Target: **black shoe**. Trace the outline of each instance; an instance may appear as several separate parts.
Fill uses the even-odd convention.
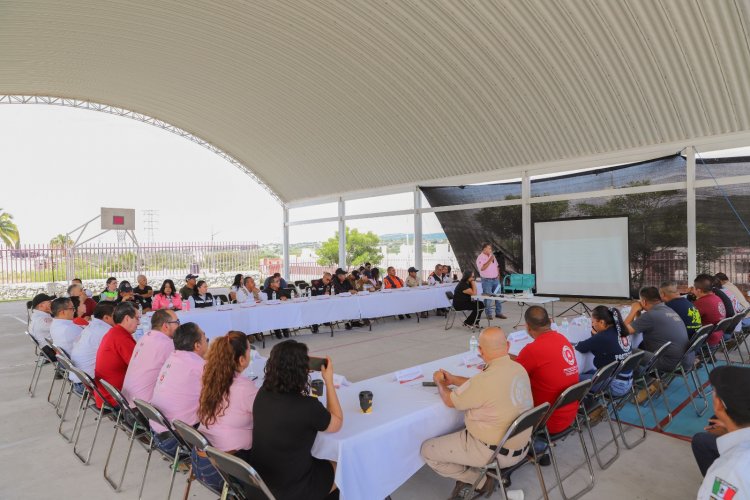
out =
[[[355,321],[351,322],[352,327],[364,327],[365,325],[360,321]]]
[[[544,466],[550,466],[551,464],[551,460],[550,455],[547,453],[540,457],[538,461],[539,465]]]
[[[284,338],[288,338],[290,337],[290,333],[289,330],[285,329],[283,331],[283,336]]]
[[[349,323],[345,323],[345,328],[346,330],[350,330],[352,329],[352,325]]]
[[[398,316],[399,320],[403,320],[404,319],[404,315],[400,314]]]
[[[263,341],[263,334],[261,333],[256,333],[255,335],[255,339],[260,342],[262,343]]]
[[[409,314],[407,314],[405,315],[407,319],[411,319],[411,315]]]
[[[282,339],[283,337],[282,338],[282,333],[279,331],[275,331],[274,333],[277,339]]]
[[[317,334],[320,333],[319,330],[319,326],[317,325],[313,325],[311,328],[313,334]]]

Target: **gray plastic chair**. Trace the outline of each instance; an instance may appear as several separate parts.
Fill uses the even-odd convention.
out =
[[[195,428],[179,420],[175,420],[173,423],[174,430],[190,448],[198,454],[205,454],[205,450],[210,444],[206,437]],[[191,456],[191,469],[189,472],[183,497],[188,498],[192,482],[196,480],[205,487],[216,494],[221,495],[222,489],[216,489],[211,485],[206,483],[194,474],[193,469],[195,465]]]
[[[275,500],[275,498],[258,473],[246,462],[235,456],[221,451],[211,446],[207,446],[205,451],[211,461],[224,479],[225,483],[222,499],[227,497],[228,493],[239,499],[248,499],[245,493],[248,488],[257,494],[252,497],[255,499],[261,495],[268,500]]]
[[[33,337],[29,331],[24,331],[25,335],[32,341],[35,347],[35,352],[37,357],[35,362],[34,369],[28,389],[28,395],[33,398],[43,367],[47,364],[54,366],[54,362],[47,354],[37,340]]]

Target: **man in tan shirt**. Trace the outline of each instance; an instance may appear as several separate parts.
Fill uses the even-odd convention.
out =
[[[479,338],[479,354],[486,364],[485,370],[470,378],[460,377],[443,370],[436,371],[433,377],[443,402],[448,406],[465,412],[464,420],[466,428],[457,432],[425,441],[421,448],[421,455],[427,464],[440,475],[457,480],[451,498],[457,497],[478,479],[480,473],[477,467],[487,464],[508,428],[519,415],[533,406],[533,402],[528,374],[522,366],[508,357],[508,343],[502,328],[492,327],[483,330]],[[498,457],[499,467],[504,468],[516,464],[525,457],[531,435],[529,430],[510,440],[500,451]],[[496,481],[486,475],[478,491],[484,494],[494,491]],[[448,386],[456,386],[452,391]]]

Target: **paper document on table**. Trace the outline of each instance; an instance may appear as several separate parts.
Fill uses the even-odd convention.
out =
[[[533,341],[526,331],[518,331],[512,333],[508,335],[508,340],[510,344],[508,352],[516,357],[524,347]]]
[[[417,367],[410,368],[398,371],[395,374],[396,381],[402,384],[408,383],[419,379],[424,378],[421,368]]]
[[[485,362],[478,356],[470,353],[464,356],[463,361],[463,365],[469,368],[474,367],[478,367]]]

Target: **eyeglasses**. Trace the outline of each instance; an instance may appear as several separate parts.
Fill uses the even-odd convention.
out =
[[[175,324],[180,325],[181,323],[179,319],[175,319],[177,320],[171,320],[166,322],[166,323],[171,324]]]

